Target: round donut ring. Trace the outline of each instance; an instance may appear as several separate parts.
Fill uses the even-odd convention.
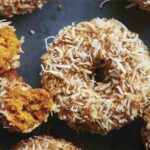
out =
[[[35,137],[27,139],[22,141],[14,148],[11,150],[21,150],[25,149],[30,150],[30,149],[35,150],[81,150],[75,146],[70,142],[66,142],[65,140],[61,139],[57,139],[50,136],[35,136]]]
[[[118,129],[123,126],[123,125],[132,121],[143,112],[143,109],[147,103],[149,98],[147,93],[150,89],[150,60],[147,47],[144,44],[135,33],[131,32],[120,22],[114,19],[101,19],[97,18],[89,22],[82,22],[76,25],[67,26],[59,32],[58,36],[54,40],[52,44],[50,42],[47,53],[42,56],[42,83],[44,88],[54,95],[54,112],[57,113],[59,118],[66,121],[71,127],[77,130],[84,130],[93,133],[107,134],[110,131],[114,129]]]
[[[46,0],[1,0],[0,5],[0,15],[3,16],[9,17],[9,18],[14,16],[15,15],[30,13],[37,9],[38,8],[42,8],[43,4],[44,4],[48,1]]]
[[[19,40],[16,35],[15,32],[15,31],[14,27],[10,26],[10,22],[6,22],[2,20],[0,20],[0,73],[4,73],[2,72],[12,69],[18,68],[20,65],[19,59],[20,57],[19,53],[21,52],[21,44],[23,43],[23,39]]]
[[[0,78],[0,123],[2,123],[3,127],[8,128],[13,131],[24,133],[30,132],[38,126],[43,122],[47,121],[49,114],[52,110],[53,105],[51,96],[46,90],[42,89],[34,89],[30,87],[27,83],[25,83],[15,70],[11,70],[9,71],[4,73]]]
[[[131,0],[133,3],[138,4],[140,8],[146,11],[150,11],[150,0]]]

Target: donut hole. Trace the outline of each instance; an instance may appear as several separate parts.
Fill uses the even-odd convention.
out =
[[[101,60],[100,64],[95,67],[94,72],[95,80],[96,82],[107,83],[109,82],[108,75],[108,71],[110,67],[108,62],[107,64],[105,61],[106,60]]]
[[[107,83],[106,79],[105,81],[106,77],[105,68],[96,68],[94,74],[95,74],[95,78],[96,82]]]
[[[4,105],[8,115],[7,118],[8,124],[17,131],[22,132],[28,132],[35,127],[41,123],[46,120],[49,114],[52,109],[52,101],[50,96],[45,90],[37,89],[29,89],[25,91],[21,91],[20,89],[16,89],[9,93],[8,98],[5,102]]]

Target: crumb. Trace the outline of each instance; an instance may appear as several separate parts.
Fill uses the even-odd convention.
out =
[[[57,10],[60,11],[64,8],[63,7],[60,3],[57,7]]]
[[[33,35],[35,34],[35,31],[34,30],[30,30],[30,34]]]

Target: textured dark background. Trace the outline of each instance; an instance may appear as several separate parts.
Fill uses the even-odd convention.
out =
[[[73,22],[79,23],[78,22],[86,20],[90,20],[96,17],[116,18],[123,22],[129,29],[140,34],[140,36],[146,44],[150,47],[150,14],[140,10],[138,7],[136,7],[126,10],[125,7],[129,4],[125,0],[121,0],[114,2],[109,2],[104,5],[103,10],[99,7],[102,0],[51,0],[48,4],[44,6],[42,10],[37,11],[32,14],[22,16],[18,16],[12,19],[13,24],[17,30],[18,37],[25,36],[25,43],[23,46],[24,54],[21,55],[21,67],[19,70],[20,74],[24,77],[25,81],[34,87],[40,87],[40,80],[39,73],[41,69],[40,66],[40,58],[45,51],[44,39],[50,35],[56,35],[61,28]],[[4,129],[0,129],[0,150],[8,149],[22,139],[28,138],[33,135],[50,134],[57,137],[61,137],[73,142],[84,150],[144,150],[142,139],[140,134],[143,123],[142,119],[137,119],[131,124],[126,126],[118,131],[114,131],[106,136],[97,135],[93,135],[88,133],[77,133],[69,128],[65,123],[60,121],[55,117],[49,118],[49,122],[44,124],[29,134],[24,135],[16,133],[11,133]],[[62,4],[63,8],[60,12],[57,9],[58,4]],[[31,35],[29,32],[32,28],[35,32],[35,35]]]

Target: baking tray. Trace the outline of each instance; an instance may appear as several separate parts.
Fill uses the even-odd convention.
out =
[[[24,54],[21,55],[21,67],[19,70],[19,72],[23,77],[25,81],[34,87],[40,87],[40,78],[39,73],[41,69],[40,66],[40,58],[45,51],[45,46],[44,39],[50,35],[56,35],[60,29],[69,24],[73,22],[77,23],[81,21],[90,20],[96,17],[104,18],[115,18],[119,20],[125,24],[129,29],[140,34],[141,39],[150,47],[150,14],[140,10],[138,7],[136,7],[129,9],[124,9],[129,3],[124,0],[120,1],[109,2],[104,5],[102,9],[100,9],[100,4],[103,0],[52,0],[44,6],[42,10],[27,15],[14,17],[11,21],[17,30],[17,34],[19,37],[24,36],[25,38],[25,43],[23,46]],[[118,131],[114,131],[110,133],[106,136],[97,135],[93,135],[89,133],[84,132],[78,133],[69,128],[64,122],[58,120],[56,116],[52,117],[54,118],[49,118],[49,121],[38,128],[29,134],[10,133],[7,129],[0,129],[0,150],[8,149],[22,139],[25,139],[31,136],[35,135],[50,134],[56,137],[63,138],[69,141],[71,141],[84,150],[144,150],[144,146],[142,140],[140,132],[142,127],[144,123],[142,119],[137,119],[132,123],[124,127]],[[60,3],[63,8],[60,12],[57,8]],[[30,30],[34,30],[36,34],[32,35],[30,34]]]

